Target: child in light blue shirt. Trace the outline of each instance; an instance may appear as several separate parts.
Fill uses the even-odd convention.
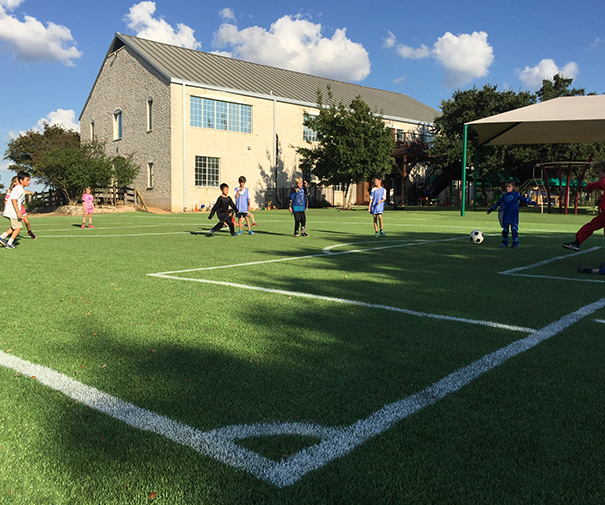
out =
[[[382,179],[379,177],[375,177],[373,181],[374,186],[371,191],[370,196],[370,200],[368,210],[373,216],[374,228],[376,237],[385,236],[383,229],[383,220],[384,204],[386,200],[386,188],[382,187]],[[378,224],[380,228],[379,231]]]

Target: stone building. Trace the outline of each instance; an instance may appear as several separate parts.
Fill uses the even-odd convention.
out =
[[[297,175],[310,176],[299,171],[296,148],[313,141],[314,133],[303,128],[303,115],[316,113],[318,89],[324,93],[329,85],[336,101],[348,103],[358,95],[374,110],[379,111],[394,133],[425,131],[438,114],[436,110],[405,95],[266,66],[116,33],[80,116],[81,136],[83,141],[94,139],[106,142],[110,154],[133,154],[141,171],[134,184],[148,205],[172,211],[181,211],[212,204],[219,194],[218,186],[224,181],[235,189],[239,175],[244,175],[255,207],[280,200]],[[334,205],[343,202],[341,188],[319,188],[319,197]]]

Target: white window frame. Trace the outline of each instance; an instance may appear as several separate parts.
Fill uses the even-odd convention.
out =
[[[118,140],[122,139],[123,135],[123,121],[122,112],[119,108],[113,112],[113,140]]]

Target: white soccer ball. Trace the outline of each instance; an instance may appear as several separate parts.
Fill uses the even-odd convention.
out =
[[[482,231],[479,230],[475,230],[471,232],[470,237],[470,241],[474,244],[481,244],[484,240],[484,235]]]

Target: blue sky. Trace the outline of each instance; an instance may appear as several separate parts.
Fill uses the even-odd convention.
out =
[[[492,84],[504,89],[536,91],[543,79],[560,72],[574,78],[574,86],[605,94],[605,4],[581,0],[571,3],[562,0],[492,2],[427,0],[423,2],[380,3],[352,0],[294,2],[289,0],[259,2],[158,0],[150,1],[0,0],[0,148],[4,154],[7,141],[32,128],[41,128],[43,121],[79,129],[78,118],[115,32],[144,37],[206,51],[407,94],[436,109],[457,90]],[[6,171],[7,160],[0,161],[0,182],[6,186],[13,173]]]

